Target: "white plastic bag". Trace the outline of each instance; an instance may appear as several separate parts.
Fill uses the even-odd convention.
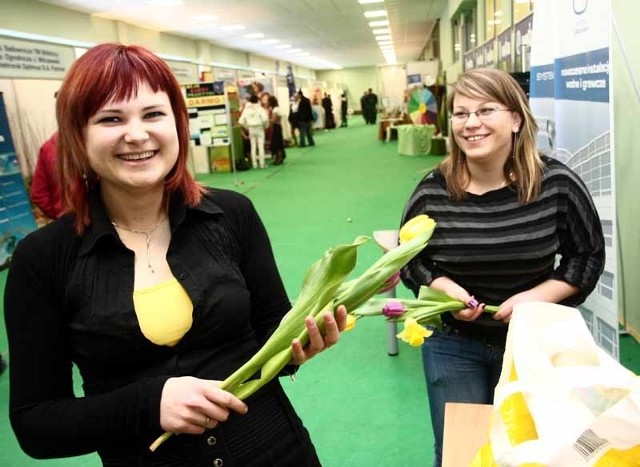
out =
[[[516,306],[510,323],[501,377],[495,391],[494,408],[490,432],[490,443],[495,462],[501,466],[537,465],[554,467],[619,466],[640,466],[640,379],[613,359],[596,345],[578,309],[547,303],[525,303]]]

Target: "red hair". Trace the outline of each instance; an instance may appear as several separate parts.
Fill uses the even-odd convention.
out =
[[[66,210],[75,215],[75,228],[80,235],[90,223],[89,210],[89,193],[97,187],[97,178],[90,166],[84,139],[84,130],[90,118],[109,101],[127,100],[135,96],[140,85],[147,83],[154,92],[162,91],[167,93],[175,117],[179,146],[178,158],[175,165],[165,179],[164,193],[167,206],[171,194],[179,193],[186,205],[198,205],[204,189],[193,179],[187,168],[189,138],[188,115],[181,89],[170,68],[158,57],[147,49],[139,46],[127,46],[119,44],[107,43],[93,47],[72,64],[58,93],[56,104],[56,113],[59,131],[57,150],[57,166],[63,204]]]

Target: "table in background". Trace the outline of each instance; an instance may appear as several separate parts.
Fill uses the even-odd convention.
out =
[[[412,156],[417,155],[427,155],[430,153],[431,145],[431,140],[435,132],[435,125],[397,125],[398,139],[398,154],[403,155],[408,155]]]
[[[374,239],[379,247],[383,250],[384,253],[398,246],[398,230],[375,230],[373,234]],[[393,321],[387,321],[388,345],[388,353],[390,356],[394,356],[398,355],[397,334],[397,322]],[[395,298],[395,288],[386,293],[386,295],[391,298]]]
[[[391,118],[383,118],[379,120],[378,140],[385,141],[387,133],[387,128],[391,126],[395,127],[404,121],[404,118],[400,117],[395,117]]]
[[[477,452],[489,439],[489,429],[492,406],[483,404],[455,403],[446,403],[443,440],[443,450],[442,467],[461,467],[470,465]]]

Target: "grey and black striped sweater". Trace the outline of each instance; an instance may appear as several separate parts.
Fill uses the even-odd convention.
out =
[[[605,255],[602,228],[593,202],[582,180],[565,165],[551,158],[543,158],[545,166],[540,196],[531,203],[520,204],[514,191],[507,186],[481,195],[469,194],[465,200],[455,202],[450,199],[442,173],[436,169],[423,178],[410,197],[403,214],[402,222],[424,212],[437,221],[437,226],[427,247],[401,271],[402,282],[417,294],[419,287],[441,276],[449,277],[482,302],[497,305],[516,293],[529,289],[548,279],[558,279],[579,287],[581,292],[562,303],[571,306],[582,303],[595,286],[604,267]],[[473,324],[456,320],[449,314],[444,314],[442,320],[468,333],[506,337],[506,325],[496,321],[486,314]],[[555,266],[556,255],[559,255],[559,264]]]

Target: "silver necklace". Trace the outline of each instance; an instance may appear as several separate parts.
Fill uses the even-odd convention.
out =
[[[150,273],[156,273],[151,263],[150,258],[150,250],[151,234],[163,223],[167,216],[163,216],[156,226],[149,230],[138,230],[123,226],[111,221],[112,225],[116,228],[122,229],[133,233],[141,235],[145,235],[146,245],[147,266]]]

